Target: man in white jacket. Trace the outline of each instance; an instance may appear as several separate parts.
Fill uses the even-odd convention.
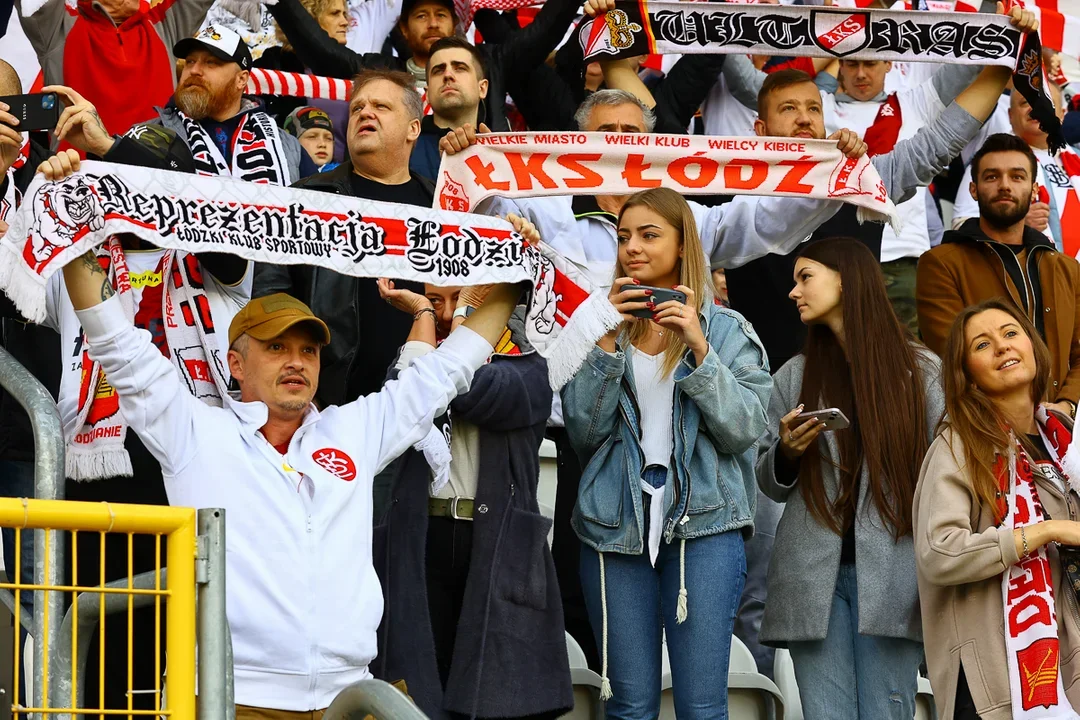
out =
[[[418,359],[380,391],[347,404],[318,409],[311,402],[319,383],[320,348],[329,342],[329,329],[302,302],[281,293],[252,300],[230,325],[229,367],[240,388],[239,399],[226,398],[223,408],[213,408],[193,398],[145,330],[136,329],[127,318],[103,270],[91,254],[64,267],[69,297],[85,329],[91,358],[100,363],[118,395],[125,417],[160,463],[171,505],[224,508],[227,515],[227,615],[233,637],[237,720],[268,717],[264,709],[307,713],[325,709],[345,686],[371,676],[367,667],[376,654],[376,632],[382,613],[382,592],[371,562],[373,475],[423,436],[455,396],[468,390],[474,371],[487,360],[520,296],[519,287],[496,284],[483,304],[439,348]],[[61,178],[79,167],[74,153],[54,156],[40,167],[49,179]],[[535,229],[513,218],[522,234],[535,241]],[[421,321],[435,323],[434,313],[426,312]]]

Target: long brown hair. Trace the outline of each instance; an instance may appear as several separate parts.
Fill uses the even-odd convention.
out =
[[[682,257],[679,262],[680,283],[693,291],[695,299],[695,311],[699,313],[706,302],[712,302],[711,283],[708,278],[709,274],[695,219],[689,206],[683,197],[675,191],[667,188],[654,188],[633,194],[624,203],[619,213],[619,223],[625,211],[633,207],[644,207],[654,212],[677,231],[681,239]],[[687,349],[677,333],[669,332],[665,334],[664,359],[661,372],[666,376],[672,373]],[[638,319],[622,323],[632,344],[648,336],[650,329],[649,319]],[[617,258],[615,278],[628,277],[626,272]]]
[[[942,360],[946,413],[941,426],[950,428],[957,434],[964,447],[964,465],[976,496],[982,505],[992,509],[996,521],[1000,522],[997,494],[999,489],[993,466],[997,454],[1009,446],[1011,426],[992,400],[975,384],[966,364],[967,346],[965,336],[968,323],[977,315],[990,310],[998,310],[1012,317],[1031,341],[1037,373],[1031,384],[1031,398],[1036,405],[1044,400],[1049,386],[1051,359],[1049,351],[1029,318],[1014,305],[999,297],[966,308],[955,319],[950,330]],[[1030,453],[1034,450],[1023,431],[1014,434]]]
[[[838,431],[840,492],[836,498],[828,499],[823,479],[822,456],[817,442],[809,446],[800,464],[799,479],[802,495],[812,515],[830,530],[843,535],[845,519],[857,516],[858,478],[864,464],[869,474],[869,489],[875,506],[897,540],[912,531],[912,505],[919,469],[928,447],[925,414],[926,402],[920,368],[910,334],[901,326],[888,299],[878,260],[861,242],[843,237],[809,243],[799,256],[823,264],[840,274],[841,302],[846,350],[828,326],[814,323],[808,329],[800,400],[807,408],[838,407],[852,420],[850,429]]]

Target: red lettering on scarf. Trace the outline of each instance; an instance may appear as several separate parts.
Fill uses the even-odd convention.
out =
[[[549,176],[543,168],[544,163],[550,155],[546,153],[531,153],[527,159],[520,153],[512,152],[506,152],[505,156],[514,175],[516,186],[522,190],[532,190],[534,178],[540,186],[546,189],[553,189],[558,187],[557,183]]]
[[[629,154],[621,176],[626,180],[629,187],[637,189],[660,187],[662,183],[660,179],[646,179],[642,177],[642,173],[652,167],[652,164],[645,162],[644,155],[638,154]]]
[[[764,182],[768,175],[769,167],[765,161],[757,160],[733,160],[724,167],[724,181],[729,188],[749,190],[757,188]],[[742,167],[749,167],[751,171],[750,176],[746,180],[742,180]]]
[[[604,176],[580,164],[584,162],[595,162],[601,159],[602,155],[598,153],[591,154],[571,153],[569,154],[561,155],[556,158],[557,163],[568,170],[578,173],[581,178],[565,178],[564,183],[568,189],[594,188],[602,186]]]
[[[816,167],[817,163],[804,157],[799,159],[779,161],[778,166],[790,166],[791,170],[786,173],[776,188],[777,192],[786,192],[807,194],[813,191],[813,186],[800,182],[804,177]]]
[[[465,160],[466,165],[473,172],[475,182],[479,185],[487,190],[501,190],[505,191],[510,189],[510,183],[506,181],[497,181],[492,178],[492,173],[495,169],[493,164],[484,163],[478,156],[472,155]]]

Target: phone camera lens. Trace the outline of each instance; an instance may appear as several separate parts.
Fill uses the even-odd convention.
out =
[[[49,94],[45,94],[42,99],[42,108],[46,110],[50,110],[54,108],[56,99],[55,95]]]

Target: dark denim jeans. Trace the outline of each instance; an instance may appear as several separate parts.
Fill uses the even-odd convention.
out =
[[[684,623],[676,623],[677,600],[680,588],[680,541],[661,544],[655,568],[651,566],[647,552],[640,555],[604,553],[608,634],[608,673],[614,695],[606,704],[607,718],[623,720],[653,720],[660,711],[662,631],[666,630],[676,715],[681,720],[727,720],[727,676],[734,619],[745,580],[746,569],[744,543],[740,532],[734,531],[685,541],[685,573],[689,613]],[[591,622],[598,645],[602,647],[602,616],[599,554],[583,546],[581,562],[581,577]]]

